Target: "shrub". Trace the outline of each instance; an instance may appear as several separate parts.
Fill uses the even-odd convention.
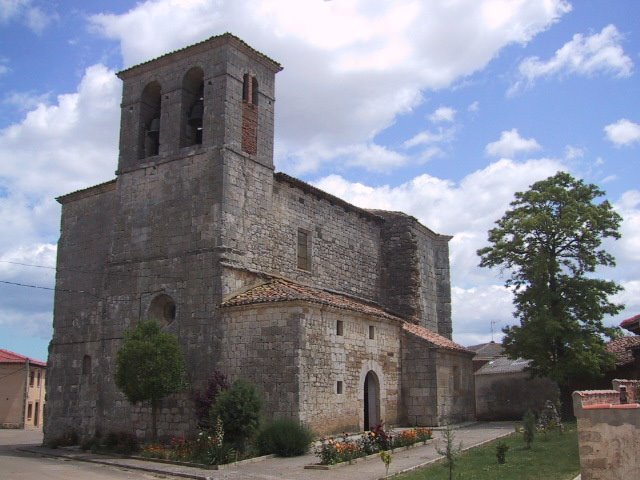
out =
[[[499,464],[503,464],[506,463],[506,453],[509,449],[510,448],[506,443],[501,441],[496,446],[496,454],[497,460]]]
[[[74,429],[69,429],[62,434],[48,441],[46,446],[50,448],[55,449],[59,447],[71,446],[79,444],[79,438],[77,433]]]
[[[312,433],[307,427],[292,419],[277,419],[262,430],[258,435],[256,442],[260,453],[264,455],[274,453],[280,456],[285,457],[304,455],[308,450],[313,437]]]
[[[140,450],[137,438],[133,433],[122,431],[117,432],[110,432],[103,437],[96,435],[88,445],[93,452],[110,452],[125,455],[136,453]]]
[[[523,438],[526,444],[526,448],[530,450],[530,448],[535,436],[536,425],[536,421],[535,414],[531,410],[527,410],[523,418]]]
[[[262,402],[257,390],[251,383],[238,379],[229,389],[222,392],[218,395],[216,403],[210,412],[210,422],[214,425],[218,416],[222,421],[226,437],[235,447],[244,452],[247,442],[255,433],[258,429]]]
[[[202,391],[194,391],[193,396],[195,411],[199,426],[204,429],[212,428],[213,424],[210,422],[209,413],[211,409],[215,404],[217,396],[223,391],[229,389],[229,383],[227,378],[222,372],[214,371],[207,381],[206,388]]]

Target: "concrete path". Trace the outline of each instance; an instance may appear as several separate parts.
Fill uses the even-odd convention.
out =
[[[308,464],[317,463],[317,458],[312,453],[302,457],[286,458],[270,458],[254,463],[240,465],[217,471],[138,460],[117,458],[61,449],[54,450],[33,445],[20,447],[21,451],[44,456],[57,456],[74,461],[92,462],[128,470],[138,470],[142,472],[164,475],[205,480],[224,479],[244,479],[267,480],[275,479],[296,480],[334,479],[357,480],[377,480],[385,476],[384,464],[377,457],[351,465],[342,466],[328,470],[310,470],[302,468]],[[508,435],[515,430],[511,422],[488,422],[463,426],[455,431],[456,443],[462,442],[465,449]],[[389,471],[390,475],[421,467],[442,457],[435,450],[441,434],[434,431],[435,440],[426,445],[394,453]]]

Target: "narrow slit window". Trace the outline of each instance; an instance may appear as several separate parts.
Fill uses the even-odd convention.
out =
[[[305,270],[311,270],[311,264],[309,238],[308,232],[299,228],[297,236],[297,268]]]
[[[342,394],[343,392],[343,382],[341,381],[337,381],[336,389],[336,393],[338,394]]]
[[[337,320],[336,323],[336,335],[341,336],[343,336],[343,332],[344,322],[341,320]]]
[[[27,419],[30,421],[33,415],[33,404],[31,403],[28,404],[27,413]]]
[[[32,387],[34,386],[35,372],[33,369],[30,373],[30,387]]]
[[[375,327],[372,325],[370,325],[369,328],[369,339],[372,339],[372,341],[375,337]]]

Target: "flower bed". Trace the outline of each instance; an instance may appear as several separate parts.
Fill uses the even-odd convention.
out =
[[[423,443],[432,438],[432,429],[419,427],[401,431],[394,435],[385,431],[382,425],[376,425],[371,431],[365,432],[358,438],[349,437],[346,433],[336,438],[321,439],[321,443],[315,448],[315,453],[320,459],[319,464],[324,466],[347,462],[352,462],[357,459],[365,457],[396,448],[407,447],[419,443]]]

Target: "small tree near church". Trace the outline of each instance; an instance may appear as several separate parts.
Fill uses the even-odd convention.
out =
[[[182,389],[184,385],[185,362],[178,342],[175,336],[162,331],[159,325],[153,321],[142,321],[132,329],[126,332],[124,342],[117,354],[116,363],[115,382],[118,387],[132,404],[149,400],[151,406],[152,420],[152,439],[157,441],[157,415],[163,398]]]

